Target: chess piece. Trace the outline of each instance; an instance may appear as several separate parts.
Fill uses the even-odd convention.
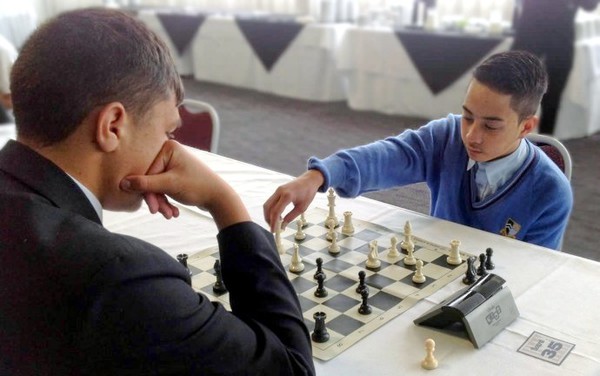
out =
[[[326,278],[326,276],[322,269],[323,259],[321,258],[317,258],[316,261],[317,268],[315,273],[314,275],[314,279],[318,279],[318,275],[321,274]]]
[[[400,257],[400,253],[397,248],[398,239],[396,236],[392,236],[390,240],[390,242],[391,244],[387,254],[388,258],[392,258],[392,259]]]
[[[305,265],[303,263],[299,253],[299,245],[295,242],[293,246],[294,250],[289,268],[289,271],[293,273],[300,273],[305,269]]]
[[[432,339],[428,339],[425,341],[426,357],[422,360],[421,365],[421,366],[426,369],[431,370],[437,368],[438,364],[438,362],[435,358],[433,354],[435,350],[435,341]]]
[[[363,290],[368,290],[368,287],[365,282],[366,273],[365,272],[361,270],[358,274],[359,279],[359,283],[355,291],[359,294],[361,294]]]
[[[333,219],[333,226],[336,227],[339,225],[338,220],[335,214],[335,198],[336,198],[334,189],[329,187],[328,192],[328,197],[327,195],[329,211],[326,221],[331,219],[332,221]]]
[[[330,241],[332,241],[335,233],[335,224],[333,220],[334,219],[328,218],[325,223],[327,230],[326,239]]]
[[[302,226],[303,228],[307,226],[308,224],[307,219],[306,221],[305,215],[306,214],[302,213],[301,212],[300,219],[302,222]]]
[[[366,289],[362,291],[361,290],[360,296],[361,294],[362,301],[361,305],[359,307],[358,312],[363,315],[367,315],[372,313],[372,309],[370,305],[368,303],[369,291],[370,290]]]
[[[325,312],[316,312],[312,315],[315,321],[315,327],[313,332],[311,336],[312,340],[318,343],[323,343],[328,341],[330,337],[325,325],[325,320],[327,316]]]
[[[192,272],[189,268],[187,263],[188,257],[188,255],[186,254],[178,254],[176,257],[179,262],[185,267],[188,272],[190,276],[192,276]]]
[[[480,263],[478,268],[477,269],[477,275],[482,276],[484,276],[488,274],[488,273],[485,266],[486,260],[487,257],[485,253],[481,253],[479,257]]]
[[[285,249],[281,238],[282,228],[282,220],[283,219],[279,218],[276,224],[275,229],[275,241],[278,252],[281,255],[285,254]]]
[[[294,237],[295,240],[300,241],[304,240],[306,237],[306,235],[303,230],[302,224],[302,220],[300,219],[296,221],[297,226],[297,230],[296,233]]]
[[[450,243],[450,251],[449,255],[446,259],[447,263],[451,265],[460,265],[463,261],[460,254],[459,250],[460,242],[459,240],[452,240]]]
[[[326,274],[322,273],[317,275],[317,280],[318,284],[317,288],[314,293],[314,296],[321,298],[325,297],[328,295],[328,291],[326,290],[324,286],[325,275]]]
[[[333,255],[336,255],[340,253],[340,247],[337,242],[337,233],[335,232],[333,232],[332,237],[332,242],[329,246],[328,248],[328,252]]]
[[[410,266],[416,265],[416,259],[414,256],[414,245],[411,240],[411,242],[405,243],[407,252],[407,256],[403,259],[404,264]]]
[[[486,259],[485,268],[488,270],[493,270],[495,267],[495,265],[493,261],[492,262],[493,249],[491,248],[487,248],[485,254],[486,252]]]
[[[369,246],[370,250],[368,256],[367,255],[366,267],[371,270],[378,270],[381,266],[381,262],[379,259],[377,242],[378,241],[374,240],[369,243]]]
[[[422,272],[423,262],[422,260],[418,259],[416,262],[416,270],[412,278],[412,282],[420,284],[426,282],[426,278]]]
[[[349,236],[353,234],[355,230],[353,225],[352,222],[352,212],[348,211],[347,211],[343,213],[344,217],[344,224],[342,228],[341,233],[344,235]]]
[[[414,244],[412,240],[412,229],[411,225],[409,221],[406,221],[404,228],[404,239],[401,243],[401,249],[405,252],[407,253],[410,246],[412,243],[412,248],[414,251]],[[413,265],[415,264],[410,264]]]
[[[221,295],[227,292],[227,289],[223,281],[222,277],[220,261],[218,258],[216,261],[215,259],[214,267],[213,267],[215,271],[216,281],[212,288],[214,293]]]
[[[474,256],[470,256],[467,260],[467,272],[466,270],[465,276],[462,281],[466,284],[469,285],[474,283],[476,279],[476,270],[475,265],[476,257]]]

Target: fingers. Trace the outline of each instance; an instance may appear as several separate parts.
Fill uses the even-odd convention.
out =
[[[282,214],[285,209],[292,201],[290,195],[285,193],[284,189],[280,186],[273,195],[264,204],[263,208],[265,219],[270,226],[271,232],[275,232],[277,226],[280,225],[283,230],[289,222],[284,221],[280,224],[279,224]]]
[[[265,221],[269,224],[271,232],[275,232],[281,213],[276,211],[273,206],[276,201],[277,203],[278,197],[277,191],[267,200],[263,206],[263,213]]]
[[[175,206],[169,202],[167,196],[151,193],[144,194],[144,199],[148,206],[149,210],[152,214],[160,213],[167,219],[175,218],[179,216],[179,207]]]

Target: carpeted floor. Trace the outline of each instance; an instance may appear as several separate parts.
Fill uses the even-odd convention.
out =
[[[219,154],[292,175],[298,175],[305,170],[306,160],[312,155],[324,157],[339,149],[358,145],[396,134],[407,128],[415,128],[423,124],[427,119],[409,118],[362,111],[351,111],[345,102],[321,103],[289,99],[185,78],[186,97],[198,99],[211,103],[217,110],[221,119],[221,135],[219,145]],[[564,141],[573,158],[573,172],[572,183],[575,199],[574,209],[565,237],[563,248],[565,252],[600,261],[600,223],[597,219],[600,215],[600,170],[597,165],[600,160],[600,133],[590,137]],[[423,183],[387,191],[368,194],[369,197],[423,213],[428,213],[429,193]]]

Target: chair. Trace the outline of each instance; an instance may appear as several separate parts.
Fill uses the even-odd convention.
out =
[[[572,168],[572,162],[571,157],[567,149],[560,141],[553,137],[547,135],[530,133],[526,136],[528,140],[540,147],[556,164],[564,173],[569,181],[571,180]]]
[[[179,107],[179,114],[183,125],[175,131],[175,139],[183,144],[214,153],[217,153],[220,130],[220,124],[218,114],[212,105],[197,100],[185,99]]]

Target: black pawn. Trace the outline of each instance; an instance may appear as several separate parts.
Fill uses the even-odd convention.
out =
[[[187,254],[180,254],[176,256],[177,260],[185,267],[191,277],[192,273],[188,266],[187,262],[188,256]]]
[[[467,260],[467,272],[466,270],[465,276],[462,281],[466,284],[469,285],[475,282],[476,278],[476,270],[475,265],[476,257],[474,256],[470,256]]]
[[[313,332],[311,336],[312,340],[318,343],[323,343],[329,341],[330,336],[325,326],[326,312],[316,312],[312,315],[315,321],[315,327]]]
[[[479,256],[479,259],[480,263],[478,268],[477,269],[477,275],[482,276],[484,276],[488,274],[488,273],[485,266],[486,262],[486,258],[487,258],[485,253],[481,253]]]
[[[325,277],[324,278],[325,280],[326,276],[322,269],[322,266],[323,262],[322,258],[317,258],[316,261],[317,269],[314,275],[314,279],[318,279],[318,275],[321,274]]]
[[[320,298],[325,297],[328,295],[328,291],[324,288],[324,283],[325,277],[324,273],[322,273],[317,275],[317,280],[318,284],[317,288],[314,293],[315,296]]]
[[[487,248],[486,251],[486,259],[485,268],[488,270],[493,270],[495,267],[495,265],[492,260],[493,250],[492,248]]]
[[[221,271],[220,260],[217,259],[214,264],[214,268],[215,272],[216,280],[215,284],[213,286],[213,292],[217,293],[218,294],[223,294],[227,292],[228,291],[223,281]]]
[[[361,270],[358,274],[359,279],[359,283],[355,291],[359,294],[361,294],[363,290],[368,290],[368,287],[365,282],[366,273],[365,272]]]
[[[367,315],[372,313],[372,309],[368,302],[369,293],[368,289],[361,291],[362,304],[359,306],[358,312],[363,315]]]

